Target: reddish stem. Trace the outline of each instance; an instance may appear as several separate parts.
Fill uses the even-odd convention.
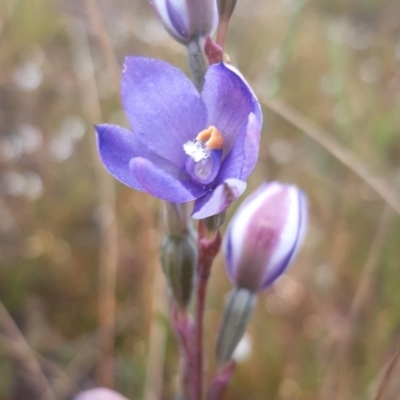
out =
[[[229,19],[223,18],[219,23],[217,31],[217,37],[216,41],[217,45],[221,47],[223,50],[225,43],[227,30],[228,28]]]
[[[207,36],[205,40],[204,51],[210,65],[219,63],[223,61],[223,56],[224,54],[223,50],[218,44],[214,43],[210,36]]]
[[[236,364],[234,361],[230,361],[216,376],[211,383],[209,391],[207,395],[207,400],[219,400],[222,396],[232,376],[236,366]]]
[[[189,315],[186,310],[180,309],[176,304],[172,304],[171,311],[172,318],[171,318],[173,327],[180,342],[181,358],[181,366],[180,370],[182,388],[183,393],[190,393],[190,385],[193,368],[193,356],[191,348],[191,339],[190,335],[192,330],[192,323]],[[187,396],[183,397],[187,399]]]
[[[199,221],[199,259],[197,271],[196,294],[196,305],[195,316],[194,335],[193,342],[194,346],[192,384],[192,400],[203,400],[203,323],[207,285],[211,270],[212,263],[219,250],[221,243],[221,236],[218,231],[213,238],[209,239],[206,236],[206,229],[203,221]]]

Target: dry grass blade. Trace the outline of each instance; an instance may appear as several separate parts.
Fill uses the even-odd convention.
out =
[[[153,291],[153,321],[152,319],[149,341],[149,347],[147,363],[146,379],[143,398],[146,400],[156,400],[162,398],[164,362],[166,347],[165,345],[167,332],[165,322],[168,318],[168,310],[169,302],[166,300],[167,296],[165,282],[161,267],[157,266],[154,286]]]
[[[41,367],[51,375],[53,381],[54,390],[57,394],[57,400],[69,398],[71,394],[79,392],[79,387],[71,377],[56,364],[50,361],[46,358],[32,350],[32,352]],[[24,347],[21,342],[14,338],[10,338],[0,333],[0,340],[5,345],[5,349],[10,356],[15,359],[20,359],[24,352]]]
[[[101,234],[101,241],[99,245],[99,272],[100,276],[98,305],[100,326],[100,330],[98,346],[102,354],[98,367],[98,383],[103,386],[113,387],[114,340],[115,318],[115,299],[117,264],[118,257],[117,230],[115,203],[115,192],[112,177],[105,171],[98,158],[96,146],[93,139],[91,144],[98,186],[98,205]],[[73,25],[74,29],[71,33],[71,41],[75,62],[75,70],[77,78],[80,83],[81,95],[86,116],[92,124],[102,121],[102,117],[97,86],[94,74],[94,67],[85,27],[77,21]]]
[[[389,188],[387,184],[372,176],[363,163],[357,156],[334,140],[328,132],[300,113],[280,100],[276,100],[265,96],[259,96],[260,100],[263,105],[274,112],[301,131],[320,145],[352,171],[360,178],[392,208],[396,213],[400,215],[400,201],[395,194]]]
[[[144,325],[150,325],[149,334],[149,354],[147,363],[144,396],[146,400],[160,398],[162,392],[163,380],[163,374],[167,329],[164,323],[159,322],[159,316],[166,317],[168,313],[166,298],[164,279],[158,264],[155,273],[150,271],[146,275],[144,282],[144,304],[152,304],[148,313],[144,312],[145,315],[152,315],[151,320]],[[120,69],[115,52],[112,46],[110,38],[101,18],[98,8],[94,0],[85,0],[86,9],[87,11],[98,42],[99,42],[101,54],[107,65],[108,73],[113,77],[115,88],[119,88],[120,84]],[[149,236],[150,227],[153,225],[150,207],[142,208],[143,228],[141,238],[144,242],[144,248],[148,247],[152,240]]]
[[[89,16],[90,22],[92,26],[99,43],[101,47],[101,52],[107,64],[107,69],[110,74],[112,74],[113,81],[116,89],[119,88],[120,74],[120,68],[109,36],[103,25],[99,11],[95,1],[93,0],[85,0],[85,6]]]
[[[378,386],[376,393],[371,397],[371,400],[382,400],[385,392],[385,390],[388,386],[390,382],[394,372],[396,368],[397,363],[399,359],[400,353],[400,348],[398,345],[395,351],[388,363],[384,368],[384,371],[380,380]]]
[[[373,300],[373,287],[380,269],[380,255],[389,235],[391,226],[391,221],[393,214],[391,207],[386,204],[380,218],[375,235],[371,244],[359,283],[350,306],[349,314],[345,322],[343,333],[334,345],[335,350],[331,365],[326,375],[323,388],[329,388],[332,382],[336,382],[336,378],[340,375],[340,385],[337,387],[348,393],[350,389],[349,380],[349,355],[350,349],[354,342],[354,337],[357,330],[357,321],[363,309],[367,309]],[[399,188],[400,172],[399,172],[393,184],[394,188]],[[345,393],[339,393],[342,399]]]
[[[0,329],[4,332],[4,336],[8,338],[12,338],[18,342],[18,360],[29,373],[29,383],[34,386],[39,393],[43,393],[42,400],[56,400],[57,398],[53,390],[41,368],[32,350],[19,329],[3,304],[0,301]]]

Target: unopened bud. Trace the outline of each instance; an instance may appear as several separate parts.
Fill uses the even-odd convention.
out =
[[[127,398],[116,392],[110,389],[106,388],[93,388],[95,389],[90,389],[79,393],[75,398],[74,396],[74,400],[128,400]]]
[[[217,360],[220,365],[226,364],[231,358],[233,353],[244,334],[256,303],[256,293],[244,288],[235,288],[230,294],[228,301],[225,307],[222,322],[217,341],[216,353],[217,355]]]
[[[227,229],[227,233],[223,247],[227,264],[228,273],[235,286],[247,288],[254,292],[264,289],[274,282],[286,269],[290,265],[299,249],[305,235],[308,213],[306,195],[295,186],[282,184],[278,182],[272,182],[263,185],[244,202],[233,217]]]
[[[213,34],[218,24],[218,13],[216,0],[151,0],[153,7],[160,18],[164,26],[171,36],[181,43],[186,44],[196,38],[203,37]]]
[[[197,245],[191,236],[182,237],[169,235],[164,240],[161,251],[161,257],[162,265],[172,297],[179,306],[186,308],[190,301],[193,289],[193,283],[198,257],[198,250]]]

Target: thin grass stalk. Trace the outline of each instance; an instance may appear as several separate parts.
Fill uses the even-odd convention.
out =
[[[98,364],[97,373],[97,380],[99,385],[112,388],[114,384],[114,340],[115,318],[115,299],[117,264],[118,255],[116,214],[115,209],[115,193],[113,179],[106,171],[99,161],[95,144],[94,136],[92,134],[91,147],[95,169],[98,192],[98,204],[100,227],[99,260],[99,279],[98,312],[100,328],[98,346],[102,355]],[[94,68],[86,30],[82,23],[76,20],[72,25],[71,36],[71,42],[75,63],[75,70],[81,93],[82,106],[88,120],[93,124],[102,120],[102,115],[97,86],[94,74]]]
[[[100,46],[100,51],[106,63],[107,68],[107,72],[112,76],[114,86],[116,91],[119,89],[120,83],[120,67],[109,36],[103,24],[99,10],[95,0],[85,0],[85,7],[89,17],[90,23],[94,31],[97,40]]]
[[[350,150],[344,147],[338,142],[324,129],[298,111],[291,107],[281,100],[276,100],[260,94],[259,99],[262,104],[285,120],[312,139],[353,172],[363,181],[384,201],[400,216],[400,200],[394,191],[390,189],[388,183],[372,175],[363,162]]]
[[[155,280],[153,294],[153,300],[152,321],[150,329],[149,346],[146,370],[146,376],[143,399],[146,400],[161,400],[163,391],[163,380],[164,364],[166,347],[165,345],[167,337],[166,323],[168,314],[168,307],[167,294],[164,276],[162,272],[161,266],[157,266],[155,274]]]
[[[159,287],[158,278],[159,280],[158,267],[155,272],[148,268],[146,273],[143,294],[144,297],[143,302],[144,307],[143,311],[143,315],[150,316],[145,323],[148,339],[150,356],[147,362],[144,391],[146,400],[149,393],[155,393],[162,389],[156,390],[162,387],[163,365],[161,361],[164,357],[160,357],[158,368],[153,368],[155,358],[154,354],[158,352],[161,356],[165,351],[166,327],[160,323],[158,314],[167,315],[169,310],[163,309],[158,303]],[[102,57],[106,62],[108,74],[112,77],[115,88],[120,88],[120,70],[117,58],[108,33],[103,24],[96,2],[93,0],[85,0],[86,9],[97,40],[100,45],[100,50]],[[141,211],[142,219],[142,231],[140,240],[142,240],[142,248],[146,247],[148,251],[151,240],[149,236],[150,227],[153,226],[150,210],[146,202]],[[141,195],[137,193],[136,196]]]
[[[5,337],[18,341],[18,355],[21,363],[29,372],[31,378],[29,383],[35,387],[39,393],[42,393],[41,400],[57,400],[58,398],[55,393],[43,371],[33,351],[6,308],[1,301],[0,304],[0,328]]]
[[[384,368],[384,371],[380,380],[375,394],[373,395],[372,400],[381,400],[384,398],[384,394],[391,381],[394,376],[393,375],[400,357],[400,347],[398,343],[396,349],[396,350],[387,364]]]
[[[329,369],[326,374],[323,387],[326,392],[322,392],[324,397],[328,395],[332,390],[337,391],[341,398],[345,398],[344,389],[349,397],[348,373],[350,350],[354,340],[357,326],[357,321],[363,309],[367,309],[373,300],[372,293],[381,266],[380,262],[380,255],[390,232],[393,211],[387,203],[382,212],[375,235],[371,244],[357,289],[350,306],[350,310],[346,321],[343,327],[343,333],[337,340],[332,347],[333,351],[333,357]],[[399,187],[400,173],[397,174],[393,187]],[[341,377],[340,382],[336,379],[339,375]]]

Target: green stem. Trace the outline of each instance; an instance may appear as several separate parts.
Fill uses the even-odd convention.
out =
[[[204,52],[204,38],[198,37],[189,42],[187,46],[188,54],[188,58],[189,64],[192,74],[194,84],[200,93],[203,86],[205,74],[207,70],[207,61]]]

